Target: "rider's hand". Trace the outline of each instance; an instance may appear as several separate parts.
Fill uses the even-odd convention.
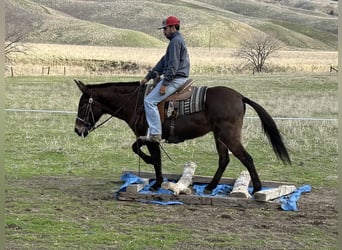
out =
[[[160,95],[164,95],[166,92],[166,90],[167,86],[163,85],[161,86],[159,91]]]
[[[144,79],[140,81],[140,85],[143,85],[147,83],[148,81],[145,77]]]

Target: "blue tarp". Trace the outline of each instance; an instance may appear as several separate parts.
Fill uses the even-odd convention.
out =
[[[141,177],[128,173],[126,173],[121,176],[121,179],[124,183],[120,188],[117,194],[118,196],[118,193],[126,190],[126,187],[132,184],[140,184],[144,183],[144,181]],[[155,204],[162,205],[181,205],[185,203],[178,201],[156,201],[152,200],[150,201],[144,200],[140,200],[140,202]],[[155,183],[155,180],[153,180],[140,191],[140,193],[152,193],[152,191],[150,191],[150,187]],[[161,194],[173,194],[173,192],[172,191],[160,188],[159,190],[155,191],[154,192],[154,193]],[[164,177],[164,181],[167,181],[166,177],[165,179]]]
[[[281,203],[281,209],[285,211],[298,211],[297,205],[297,201],[299,200],[302,193],[311,191],[311,185],[305,185],[300,187],[293,192],[289,195],[280,197],[279,200]],[[228,196],[234,186],[230,185],[220,184],[213,190],[211,194],[204,194],[204,190],[207,184],[202,184],[194,183],[193,187],[195,195],[204,196]],[[145,183],[141,177],[128,173],[126,173],[121,176],[121,179],[124,183],[117,192],[117,194],[126,190],[126,187],[132,184],[138,184]],[[184,203],[178,201],[140,201],[142,202],[163,205],[179,205]],[[140,193],[148,193],[146,194],[152,193],[149,188],[156,182],[153,180],[141,190]],[[159,190],[152,192],[158,194],[173,194],[172,191],[160,188]],[[253,188],[249,187],[250,195],[252,192]],[[264,187],[263,190],[268,189],[268,187]],[[165,182],[168,181],[165,177],[164,179]]]
[[[281,203],[281,206],[282,210],[289,211],[298,211],[297,205],[297,201],[299,200],[302,193],[307,192],[311,192],[311,186],[309,185],[305,185],[303,186],[298,188],[292,193],[288,196],[284,196],[279,198]]]

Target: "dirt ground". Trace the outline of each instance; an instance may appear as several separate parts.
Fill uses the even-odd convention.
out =
[[[37,203],[34,208],[21,209],[22,213],[29,213],[34,209],[39,210],[39,202],[51,205],[67,218],[69,210],[67,202],[71,196],[72,203],[79,203],[78,207],[82,207],[80,212],[94,218],[113,218],[113,213],[117,213],[121,221],[127,217],[127,223],[142,223],[146,226],[157,224],[177,224],[181,228],[192,230],[192,239],[187,243],[181,242],[177,248],[188,249],[208,249],[208,245],[202,246],[203,241],[221,241],[224,246],[224,238],[210,237],[216,234],[226,234],[240,237],[240,241],[246,241],[239,249],[337,249],[328,244],[331,239],[337,239],[338,232],[337,227],[338,218],[337,199],[337,190],[314,189],[309,193],[302,194],[298,204],[299,211],[294,212],[282,211],[280,209],[212,206],[208,205],[188,205],[164,206],[126,201],[118,201],[113,198],[113,190],[118,190],[122,182],[102,179],[78,178],[39,177],[29,180],[11,180],[7,186],[6,211],[10,213],[14,210],[15,201],[21,201],[25,203],[26,199],[33,201],[37,199]],[[31,193],[30,197],[13,197],[16,186],[26,190]],[[248,241],[262,241],[263,248],[248,245]],[[7,249],[16,249],[16,243],[9,240]],[[313,232],[321,232],[312,235],[312,231],[306,235],[308,228],[314,228]],[[15,225],[7,225],[7,230],[11,231]],[[214,244],[210,249],[223,249]],[[136,221],[132,221],[132,215],[137,214]],[[53,194],[58,194],[58,199],[53,198]],[[237,249],[235,246],[230,249]],[[224,249],[229,249],[225,245]]]
[[[299,211],[284,211],[274,208],[230,207],[204,205],[183,205],[184,209],[175,210],[171,205],[166,207],[155,205],[146,205],[160,213],[167,216],[158,220],[164,223],[176,223],[181,225],[185,228],[190,228],[199,234],[193,235],[199,239],[205,235],[228,232],[226,234],[240,235],[242,239],[249,240],[258,240],[265,241],[265,245],[262,249],[334,249],[331,245],[327,245],[322,240],[321,244],[318,242],[323,235],[312,235],[312,239],[308,238],[303,241],[299,238],[305,237],[302,231],[306,231],[308,227],[313,227],[323,232],[331,237],[337,238],[338,232],[337,226],[338,222],[337,190],[319,189],[314,189],[309,193],[303,193],[300,199],[297,203]],[[184,249],[208,249],[207,246],[196,245],[196,240],[192,240],[187,247],[183,242],[179,247]],[[257,247],[244,245],[241,249],[260,249]],[[122,202],[123,208],[132,202]],[[230,249],[237,249],[235,246]],[[225,245],[224,249],[228,249]]]

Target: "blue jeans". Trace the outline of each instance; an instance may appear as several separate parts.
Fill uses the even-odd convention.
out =
[[[173,82],[168,85],[166,89],[166,93],[164,95],[160,95],[159,91],[161,86],[163,82],[163,79],[159,82],[151,92],[145,97],[144,102],[144,106],[146,115],[146,119],[149,127],[149,134],[156,135],[161,135],[162,133],[162,129],[160,116],[157,104],[164,100],[171,95],[176,92],[176,90],[188,80],[188,78],[177,78],[172,81]]]

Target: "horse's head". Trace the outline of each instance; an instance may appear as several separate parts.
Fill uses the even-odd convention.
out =
[[[102,115],[102,112],[100,104],[92,95],[90,88],[80,81],[76,80],[75,81],[82,93],[79,103],[77,116],[75,126],[75,131],[79,136],[86,137],[95,127],[96,122],[99,120]]]

